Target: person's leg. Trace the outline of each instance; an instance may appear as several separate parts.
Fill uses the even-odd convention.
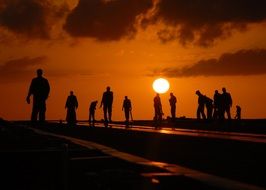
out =
[[[108,112],[109,122],[112,122],[112,105],[108,105]]]
[[[201,114],[203,119],[205,120],[206,118],[206,116],[204,112],[204,108],[203,105],[200,109]]]
[[[91,121],[92,117],[92,113],[93,112],[89,111],[89,124],[91,127],[92,119]]]
[[[37,106],[36,102],[33,102],[32,112],[31,117],[31,122],[34,122],[32,123],[37,122],[37,118],[38,112],[39,108],[38,110],[38,104]]]
[[[39,121],[41,122],[45,122],[45,118],[46,120],[45,116],[46,110],[46,106],[45,101],[41,101],[39,107],[40,105],[39,110]]]
[[[172,120],[174,120],[176,116],[176,110],[175,106],[171,106],[171,112]]]
[[[92,126],[95,127],[95,111],[93,111],[92,114]]]
[[[227,116],[230,121],[231,118],[230,107],[229,105],[226,109]]]
[[[198,106],[196,114],[197,115],[197,119],[201,119],[201,114],[200,107]]]
[[[107,106],[105,104],[103,108],[104,114],[104,119],[106,123],[108,121],[107,116]]]
[[[125,114],[126,122],[126,126],[129,126],[129,110],[127,109],[125,109]]]

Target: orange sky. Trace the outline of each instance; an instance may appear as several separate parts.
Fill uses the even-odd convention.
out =
[[[77,112],[79,119],[88,119],[88,104],[94,100],[101,100],[103,92],[108,84],[114,93],[114,120],[124,120],[122,109],[123,96],[127,95],[132,101],[134,119],[153,119],[153,98],[155,94],[152,88],[152,82],[157,78],[162,76],[168,79],[170,83],[170,89],[168,93],[161,95],[162,102],[165,115],[170,115],[169,100],[169,93],[173,92],[177,98],[177,116],[195,117],[197,102],[195,92],[198,88],[202,93],[212,98],[215,90],[224,87],[231,93],[234,105],[231,112],[235,115],[235,105],[239,104],[242,108],[243,118],[266,118],[266,89],[266,40],[265,36],[266,22],[266,6],[264,2],[260,2],[256,6],[252,0],[243,0],[241,6],[230,1],[216,2],[206,0],[200,5],[195,2],[192,6],[172,0],[152,1],[153,0],[134,1],[112,0],[108,1],[94,0],[89,1],[83,0],[54,1],[50,0],[32,0],[8,1],[0,0],[0,90],[0,117],[7,119],[30,119],[31,105],[26,104],[25,100],[30,82],[34,76],[36,68],[43,68],[45,77],[49,80],[51,87],[50,97],[47,101],[47,119],[65,119],[66,112],[64,106],[69,91],[73,90],[77,97],[80,105]],[[97,119],[102,119],[102,109],[97,109],[96,114]],[[237,12],[229,12],[238,5]],[[223,16],[224,11],[228,16]]]

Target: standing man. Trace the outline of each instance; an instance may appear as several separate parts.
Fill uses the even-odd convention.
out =
[[[100,108],[103,106],[104,117],[105,123],[106,128],[108,124],[108,122],[109,122],[113,121],[112,120],[111,117],[112,119],[112,112],[113,96],[113,92],[111,91],[109,85],[106,89],[106,90],[103,94],[101,103]],[[108,118],[110,120],[108,121]],[[108,113],[108,117],[107,115]]]
[[[213,104],[214,108],[213,119],[222,119],[223,117],[222,118],[222,113],[220,112],[222,112],[221,108],[222,110],[221,99],[221,94],[217,91],[219,90],[215,90],[215,92],[213,98]]]
[[[37,118],[39,114],[39,121],[41,122],[45,122],[46,102],[47,99],[50,91],[50,86],[48,80],[43,77],[43,71],[42,69],[38,69],[37,72],[37,77],[33,79],[32,80],[29,89],[28,94],[26,100],[29,105],[30,103],[30,97],[32,94],[33,98],[33,104],[31,118],[31,122],[37,122]]]
[[[177,100],[175,96],[174,97],[173,93],[170,93],[170,97],[169,101],[171,109],[172,122],[173,121],[175,121],[176,115],[176,104]]]
[[[98,101],[95,101],[91,102],[89,109],[89,125],[93,127],[95,127],[95,112]]]
[[[78,102],[76,97],[73,92],[74,91],[70,91],[70,95],[68,96],[65,106],[66,110],[67,108],[67,113],[66,120],[69,125],[75,125],[77,121],[76,116],[76,110],[78,107]]]
[[[124,111],[126,120],[125,122],[126,128],[129,127],[129,119],[130,113],[132,109],[132,107],[130,99],[129,100],[127,96],[125,96],[125,98],[123,102],[122,111]]]
[[[154,98],[154,112],[155,110],[154,120],[156,123],[156,125],[158,121],[161,122],[162,120],[163,113],[162,108],[162,106],[159,94],[158,92],[157,94]]]
[[[199,90],[197,90],[196,93],[198,96],[198,102],[197,115],[197,119],[201,119],[201,116],[205,121],[206,117],[206,116],[204,112],[205,99],[204,94],[203,96]]]
[[[231,117],[231,115],[230,110],[232,106],[232,99],[230,93],[229,94],[226,90],[226,88],[222,88],[223,93],[222,94],[222,115],[224,119],[224,115],[226,111],[227,117],[230,121]]]
[[[213,116],[213,100],[210,98],[206,96],[204,96],[205,100],[205,103],[207,111],[207,118],[208,120],[212,120]]]

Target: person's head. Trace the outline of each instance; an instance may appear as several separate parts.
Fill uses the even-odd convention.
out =
[[[107,86],[106,90],[109,91],[110,91],[110,86]]]
[[[223,87],[222,90],[224,94],[226,92],[226,88]]]
[[[41,69],[37,69],[37,71],[36,72],[38,77],[41,77],[43,74],[43,70]]]
[[[173,93],[171,91],[170,96],[173,96]]]
[[[128,99],[127,95],[126,97],[125,95],[125,99]]]
[[[70,91],[70,95],[73,95],[75,93],[72,91]]]
[[[159,93],[158,93],[155,95],[159,97]]]
[[[196,93],[198,95],[200,95],[201,94],[199,90],[197,90]]]
[[[215,90],[215,94],[218,94],[218,90]]]

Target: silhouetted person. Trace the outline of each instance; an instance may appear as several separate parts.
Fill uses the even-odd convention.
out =
[[[241,118],[241,107],[237,105],[236,108],[236,112],[235,119],[236,119],[240,120]]]
[[[220,119],[224,118],[222,116],[222,105],[220,104],[222,104],[221,100],[222,102],[221,97],[222,99],[221,95],[222,96],[218,91],[219,90],[215,90],[215,92],[213,98],[213,102],[214,100],[213,104],[214,108],[213,119]]]
[[[126,127],[129,127],[129,121],[130,113],[132,109],[132,107],[130,99],[129,100],[127,96],[125,96],[125,98],[123,102],[122,111],[124,111],[125,115],[125,119],[126,119],[125,123]]]
[[[171,109],[172,122],[173,121],[175,121],[176,115],[176,104],[177,100],[175,96],[174,97],[173,93],[170,93],[170,97],[169,101]]]
[[[28,94],[26,100],[29,105],[30,103],[30,97],[32,94],[33,98],[33,106],[32,108],[31,121],[36,123],[38,115],[39,115],[39,121],[44,123],[45,119],[46,105],[46,101],[48,97],[50,90],[50,86],[48,80],[43,77],[43,71],[42,69],[38,69],[37,72],[37,77],[33,79],[32,80],[29,89]]]
[[[76,116],[76,110],[78,107],[78,102],[76,97],[73,92],[74,91],[70,91],[70,95],[68,97],[66,101],[65,108],[67,109],[67,113],[66,120],[69,125],[75,125],[77,121]]]
[[[213,109],[213,100],[210,98],[206,96],[204,96],[204,99],[207,111],[207,119],[210,120],[212,119]]]
[[[232,99],[230,93],[229,94],[226,90],[226,88],[222,88],[223,93],[222,94],[221,98],[222,110],[222,117],[224,118],[225,113],[226,113],[229,120],[231,119],[231,116],[230,109],[232,106]]]
[[[201,117],[204,119],[206,119],[206,116],[204,112],[205,99],[204,95],[201,94],[199,90],[197,90],[196,93],[198,96],[198,102],[197,115],[197,119],[201,119]]]
[[[114,92],[110,91],[110,87],[108,86],[106,89],[106,90],[103,94],[101,103],[100,108],[103,106],[104,118],[106,127],[108,124],[108,118],[110,123],[112,120],[112,111],[113,97],[113,93]],[[108,113],[108,117],[107,115]]]
[[[98,101],[95,101],[91,102],[89,109],[89,125],[93,127],[95,127],[95,112]]]
[[[157,92],[157,94],[154,98],[154,112],[155,110],[154,120],[156,123],[157,125],[159,121],[159,124],[162,120],[163,113],[162,108],[161,100],[159,95]]]

